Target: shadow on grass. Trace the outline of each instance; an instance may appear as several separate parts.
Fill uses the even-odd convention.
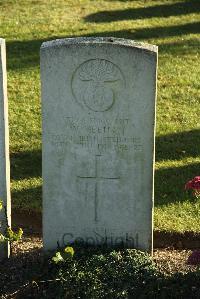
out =
[[[200,32],[200,22],[192,22],[194,23],[190,23],[179,25],[165,26],[161,26],[150,28],[149,27],[140,29],[134,29],[134,27],[131,29],[115,31],[106,31],[95,33],[95,35],[89,34],[85,36],[108,36],[108,37],[112,36],[120,38],[124,38],[142,40],[156,38],[161,38],[173,36],[179,36],[189,34],[195,34]],[[173,46],[173,42],[168,44]],[[197,40],[196,43],[197,45]]]
[[[110,31],[100,32],[93,34],[87,34],[83,35],[88,37],[95,36],[100,36],[105,37],[112,36],[120,38],[125,38],[139,40],[143,40],[155,38],[174,36],[179,36],[188,34],[199,33],[200,31],[200,22],[195,22],[186,24],[151,28],[134,29],[115,31]],[[31,68],[37,67],[39,70],[39,53],[42,42],[59,38],[65,38],[62,36],[54,36],[44,39],[33,40],[23,41],[7,41],[7,54],[8,70],[19,70],[26,68]],[[198,40],[191,40],[187,41],[183,41],[174,43],[168,43],[159,45],[159,52],[162,53],[180,54],[185,54],[190,51],[190,53],[196,51],[199,46]],[[69,37],[77,37],[75,36],[66,36]]]
[[[200,163],[196,163],[180,167],[171,167],[164,169],[160,169],[155,171],[155,206],[160,206],[165,205],[171,203],[182,202],[186,200],[190,200],[193,202],[195,199],[192,198],[190,199],[184,188],[185,185],[188,180],[191,179],[196,176],[199,175]]]
[[[6,43],[7,55],[7,64],[8,70],[11,69],[11,70],[28,68],[35,67],[37,66],[39,69],[40,62],[39,55],[40,47],[43,41],[45,41],[46,40],[39,39],[38,40],[20,41],[7,41]]]
[[[28,185],[32,187],[25,186],[23,189],[17,190],[12,190],[12,203],[13,207],[15,207],[26,210],[41,210],[42,202],[42,186],[34,186],[34,182],[30,182],[32,178],[39,179],[42,177],[42,163],[41,150],[37,150],[31,151],[12,153],[10,156],[11,172],[11,180],[20,181],[26,179],[30,181]]]
[[[34,178],[41,177],[42,167],[42,154],[41,150],[36,150],[34,151],[29,151],[21,152],[11,153],[10,157],[11,167],[11,179],[16,180],[23,180],[21,179],[36,177]]]
[[[200,130],[196,129],[198,130],[194,130],[183,132],[182,132],[160,136],[156,137],[156,161],[169,160],[181,160],[186,157],[198,157],[200,154]]]
[[[178,56],[182,55],[186,55],[191,54],[189,55],[196,54],[197,54],[200,49],[200,44],[198,40],[196,39],[191,39],[187,41],[179,41],[172,43],[157,44],[159,48],[159,53],[174,55]]]
[[[196,163],[180,167],[173,167],[156,170],[155,175],[155,206],[163,205],[174,202],[182,200],[188,200],[188,196],[184,188],[186,182],[196,176],[199,175],[200,163]],[[200,141],[200,130],[190,130],[192,131],[182,132],[156,137],[156,161],[163,161],[168,160],[172,161],[181,160],[188,157],[199,157]]]
[[[27,40],[19,41],[7,41],[6,43],[7,55],[7,65],[8,69],[14,70],[17,69],[22,69],[26,68],[37,67],[39,70],[40,64],[40,48],[43,42],[60,38],[64,38],[67,36],[49,36],[49,37],[42,39]]]
[[[181,25],[166,26],[162,27],[162,26],[152,28],[148,28],[138,29],[134,31],[134,38],[139,39],[157,38],[161,38],[175,36],[179,36],[187,34],[192,34],[199,33],[200,31],[200,22],[192,22],[194,23],[189,23]]]
[[[13,190],[12,193],[12,204],[13,208],[19,208],[20,210],[33,211],[41,211],[42,207],[42,186],[38,186],[36,187],[27,187],[22,190]]]
[[[174,3],[151,6],[136,8],[130,8],[122,10],[103,11],[91,14],[85,17],[85,21],[89,22],[102,23],[106,23],[115,21],[134,20],[140,19],[159,18],[165,18],[173,16],[181,16],[193,13],[198,13],[200,10],[200,4],[199,0],[192,0],[188,1]]]

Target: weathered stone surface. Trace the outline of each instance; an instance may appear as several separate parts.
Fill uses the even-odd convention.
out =
[[[8,114],[7,91],[6,65],[5,40],[0,38],[0,170],[1,168],[0,175],[0,200],[2,200],[4,208],[0,212],[0,233],[4,233],[6,229],[7,225],[11,225],[11,214],[10,191],[10,174],[9,151],[9,145],[8,122]],[[0,243],[0,259],[4,258],[9,257],[10,251],[9,244],[4,243]]]
[[[110,38],[77,38],[51,41],[43,43],[41,49],[41,67],[43,130],[43,220],[44,249],[55,249],[58,241],[61,246],[74,241],[86,242],[96,245],[104,243],[114,246],[123,241],[125,247],[134,247],[150,251],[152,247],[153,174],[154,156],[154,134],[155,112],[157,54],[157,47],[144,44],[139,44],[129,40]]]

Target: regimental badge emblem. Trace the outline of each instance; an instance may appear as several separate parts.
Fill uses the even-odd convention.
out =
[[[72,89],[74,96],[78,102],[94,112],[103,112],[108,110],[114,105],[117,94],[124,85],[124,77],[121,71],[118,66],[107,60],[101,59],[93,59],[85,62],[78,67],[75,71],[72,80]]]

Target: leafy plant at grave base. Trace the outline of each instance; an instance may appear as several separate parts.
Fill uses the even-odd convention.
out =
[[[36,263],[31,264],[31,270],[29,267],[25,273],[26,280],[30,282],[27,288],[21,289],[19,298],[32,298],[65,299],[122,299],[177,299],[200,298],[200,270],[185,274],[179,273],[172,275],[166,275],[157,270],[156,266],[149,255],[136,250],[121,249],[117,248],[113,250],[106,248],[93,248],[89,247],[81,248],[76,245],[65,250],[59,250],[60,256],[65,252],[69,252],[69,256],[61,261],[56,261],[50,257],[45,256]],[[58,256],[55,253],[54,257]]]
[[[71,260],[72,259],[74,255],[74,251],[73,247],[68,246],[61,251],[58,251],[54,254],[56,255],[52,257],[52,261],[56,264],[69,260]]]
[[[60,261],[51,260],[46,260],[46,264],[42,266],[43,272],[41,285],[37,280],[37,293],[35,298],[42,294],[41,298],[73,299],[77,298],[86,299],[130,299],[134,298],[141,299],[156,299],[160,298],[165,299],[177,299],[200,298],[200,270],[186,274],[178,273],[170,276],[166,276],[162,273],[158,271],[152,259],[148,254],[132,249],[122,249],[94,248],[90,247],[82,248],[74,245],[75,253],[72,247],[68,247],[67,251],[72,252],[67,258]],[[61,256],[65,252],[60,250],[59,252]],[[34,286],[31,291],[34,291]]]
[[[9,242],[18,241],[22,238],[23,232],[23,231],[20,227],[17,232],[15,232],[8,226],[7,225],[7,229],[5,234],[2,234],[0,231],[0,242]],[[0,211],[4,210],[3,209],[3,203],[0,199]]]
[[[107,248],[96,248],[88,247],[84,249],[77,246],[74,256],[70,254],[70,258],[64,258],[61,251],[57,252],[55,256],[51,259],[49,273],[51,273],[51,278],[55,283],[53,288],[59,298],[85,298],[89,299],[112,298],[130,298],[130,296],[136,296],[143,293],[144,287],[153,282],[156,282],[158,273],[154,263],[149,255],[133,249],[112,250]]]

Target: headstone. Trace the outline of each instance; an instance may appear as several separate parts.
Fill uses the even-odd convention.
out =
[[[153,175],[154,157],[154,136],[157,58],[157,47],[145,44],[139,44],[130,40],[110,38],[71,38],[67,39],[56,40],[43,43],[41,49],[41,73],[42,95],[43,129],[43,227],[44,249],[48,250],[74,242],[114,246],[122,245],[129,248],[133,247],[148,251],[152,250]]]
[[[5,40],[0,38],[0,170],[1,168],[0,175],[0,199],[3,203],[3,208],[0,212],[0,233],[5,233],[7,225],[11,226],[11,213],[10,192],[10,176],[9,153],[9,145],[8,122],[8,113],[7,92],[7,88],[6,65],[6,59]],[[9,243],[0,243],[0,259],[4,258],[9,257],[10,252]]]

